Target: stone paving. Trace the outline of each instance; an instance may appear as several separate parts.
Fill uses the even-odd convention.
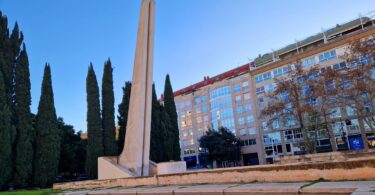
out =
[[[174,186],[149,186],[130,188],[92,189],[94,190],[68,191],[60,194],[73,195],[267,195],[301,194],[316,195],[331,195],[335,194],[340,195],[348,194],[359,195],[375,195],[375,181],[343,181],[341,182],[317,182],[285,183],[259,183],[237,184],[217,184]]]

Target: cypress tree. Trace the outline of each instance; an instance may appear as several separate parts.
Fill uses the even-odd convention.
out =
[[[150,160],[151,160],[158,163],[158,162],[162,162],[164,159],[164,149],[163,144],[164,144],[163,140],[163,136],[164,134],[161,122],[161,112],[162,112],[160,103],[158,102],[154,83],[153,85],[152,102],[152,111],[151,130],[150,151]]]
[[[14,98],[15,92],[14,93],[15,85],[14,87],[15,73],[15,68],[17,57],[19,56],[22,42],[23,42],[23,37],[22,32],[19,31],[19,28],[17,22],[15,25],[10,36],[9,35],[8,22],[6,17],[2,15],[0,10],[0,70],[3,74],[4,84],[7,101],[8,106],[11,111],[12,115],[12,126],[15,126],[16,121],[15,112]],[[11,137],[12,146],[15,144],[16,136],[16,128],[12,128]],[[12,147],[15,148],[15,146]],[[12,152],[15,153],[15,151]]]
[[[172,160],[179,161],[180,159],[179,135],[178,122],[176,108],[174,98],[173,91],[170,80],[169,75],[167,74],[165,82],[164,95],[164,109],[168,117],[168,120],[169,124],[165,124],[168,126],[168,132],[165,133],[168,137],[168,148],[164,148],[167,150],[167,160]]]
[[[96,76],[92,64],[90,64],[86,80],[87,102],[87,126],[88,140],[87,144],[86,167],[86,172],[89,179],[96,179],[98,175],[97,168],[98,170],[98,157],[103,156],[103,133],[101,124],[100,109],[99,90]]]
[[[124,147],[125,138],[126,134],[126,129],[128,114],[129,104],[130,100],[131,88],[132,85],[131,82],[126,82],[124,87],[122,88],[123,90],[123,94],[122,101],[118,106],[118,112],[120,114],[116,117],[118,118],[119,132],[117,144],[118,148],[118,154],[122,154],[121,153]]]
[[[16,109],[17,125],[16,123],[17,133],[16,148],[15,165],[14,182],[17,187],[25,187],[29,185],[32,174],[32,165],[34,152],[33,149],[34,134],[32,126],[32,122],[30,108],[31,103],[30,84],[29,64],[28,57],[26,50],[25,44],[23,44],[23,48],[18,59],[16,67],[15,91],[16,99]]]
[[[114,118],[115,113],[114,108],[114,102],[113,79],[113,73],[112,75],[113,70],[110,59],[105,62],[102,83],[102,118],[103,130],[103,134],[104,140],[103,138],[104,154],[106,156],[116,156],[118,152],[117,148],[116,139],[115,119]]]
[[[41,187],[47,187],[52,185],[57,174],[59,160],[60,154],[60,133],[57,126],[57,118],[54,103],[54,99],[51,76],[51,72],[50,65],[46,64],[45,66],[43,79],[42,84],[41,93],[36,120],[36,125],[35,129],[36,135],[35,148],[34,171],[34,181],[33,179],[34,185]]]
[[[1,71],[3,72],[3,76],[5,84],[5,88],[8,101],[8,105],[12,105],[13,101],[13,97],[14,91],[13,92],[14,84],[14,77],[15,65],[17,58],[20,53],[21,45],[23,41],[23,35],[24,34],[20,33],[19,27],[17,23],[15,23],[15,25],[9,38],[8,39],[7,33],[8,35],[8,30],[4,31],[6,32],[1,33],[1,35],[6,37],[1,37],[2,40],[3,38],[3,51],[1,51],[2,59],[3,59],[0,63]],[[6,23],[3,25],[7,25],[6,18],[3,19],[5,19],[4,23]],[[5,26],[1,28],[3,28],[7,29],[7,27]]]
[[[11,112],[7,103],[7,99],[5,89],[4,80],[1,71],[0,72],[0,141],[0,190],[4,188],[11,178],[12,166],[12,149],[11,136],[11,132],[14,128],[11,124]]]

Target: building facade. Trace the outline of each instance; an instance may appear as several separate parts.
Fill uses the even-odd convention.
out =
[[[199,146],[199,139],[209,128],[216,129],[221,126],[229,128],[241,141],[242,145],[241,151],[242,155],[241,165],[252,165],[272,163],[274,159],[280,156],[300,154],[302,150],[299,143],[303,141],[303,133],[294,119],[279,119],[271,121],[260,113],[271,102],[269,95],[276,86],[275,79],[287,76],[289,72],[294,70],[298,61],[304,70],[316,66],[321,72],[330,69],[337,71],[351,66],[341,57],[345,52],[350,42],[357,39],[372,39],[375,35],[374,22],[368,18],[360,18],[307,38],[299,42],[294,43],[274,52],[262,55],[257,58],[252,62],[211,78],[206,77],[200,82],[175,92],[175,99],[178,115],[180,132],[181,158],[187,162],[189,166],[194,166],[204,161],[201,154],[202,150]],[[374,136],[369,127],[361,119],[357,118],[350,108],[337,107],[333,103],[330,109],[330,128],[318,130],[317,147],[317,152],[323,152],[335,150],[351,150],[362,149],[373,146]],[[331,147],[331,143],[336,143],[335,147]],[[354,145],[359,142],[364,144]],[[328,131],[332,131],[330,136]]]

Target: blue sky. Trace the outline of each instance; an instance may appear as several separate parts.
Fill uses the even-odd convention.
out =
[[[202,80],[204,76],[212,76],[244,64],[259,54],[270,52],[291,43],[296,39],[301,39],[341,23],[357,18],[359,13],[365,14],[375,9],[375,0],[273,0],[156,0],[156,16],[154,62],[154,79],[158,95],[162,92],[166,73],[170,74],[173,87],[176,90]],[[30,63],[32,87],[32,111],[36,112],[40,94],[40,87],[45,62],[51,63],[57,115],[63,117],[67,123],[74,125],[76,129],[86,131],[86,105],[85,80],[89,63],[93,62],[100,86],[104,62],[109,56],[114,67],[114,84],[116,104],[115,109],[123,96],[121,88],[125,82],[132,79],[132,72],[138,19],[141,0],[0,0],[0,9],[8,18],[13,29],[14,21],[18,21],[20,28],[24,32]]]

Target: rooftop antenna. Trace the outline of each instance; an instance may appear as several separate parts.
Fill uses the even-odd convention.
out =
[[[247,60],[248,58],[249,64],[250,69],[254,69],[255,68],[255,64],[253,63],[256,63],[252,61],[254,60],[248,57]]]
[[[276,61],[275,52],[271,47],[272,55],[273,62],[275,62]]]
[[[299,40],[295,39],[295,42],[297,50],[297,54],[300,54],[298,45],[298,41]]]
[[[375,26],[374,20],[375,18],[375,10],[373,10],[365,14],[367,16],[370,18],[372,25],[373,26]]]
[[[324,28],[321,28],[323,35],[325,45],[328,41],[327,40],[327,36],[326,36]]]
[[[359,17],[361,25],[362,31],[364,28],[364,27],[361,13],[359,13]]]

